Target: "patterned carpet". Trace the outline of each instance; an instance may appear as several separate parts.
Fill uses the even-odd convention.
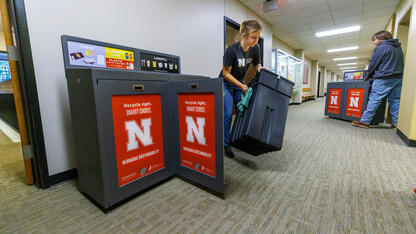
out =
[[[325,99],[320,98],[295,106],[290,105],[283,150],[254,157],[237,150],[235,159],[225,159],[226,195],[223,199],[178,178],[174,178],[132,199],[105,214],[78,191],[76,180],[61,184],[43,191],[24,184],[23,162],[19,143],[13,143],[0,133],[0,233],[279,233],[283,232],[308,233],[416,233],[416,196],[412,191],[416,186],[416,148],[407,147],[386,124],[367,129],[352,127],[350,122],[323,117]]]

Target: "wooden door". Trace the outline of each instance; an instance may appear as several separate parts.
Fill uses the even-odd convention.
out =
[[[17,65],[15,60],[11,60],[10,55],[9,58],[9,64],[15,103],[18,122],[21,140],[22,150],[26,156],[26,149],[30,148],[29,144],[24,113],[22,101],[21,91],[18,73]],[[9,17],[7,4],[6,0],[0,0],[0,10],[4,33],[6,45],[9,56],[10,54],[9,48],[15,48]],[[26,157],[23,158],[25,167],[26,177],[27,184],[29,185],[34,183],[32,168],[31,159]]]

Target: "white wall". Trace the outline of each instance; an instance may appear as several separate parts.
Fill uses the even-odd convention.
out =
[[[274,49],[278,49],[284,51],[284,52],[293,56],[295,55],[295,50],[291,47],[282,41],[278,38],[274,36],[273,37],[272,41],[273,39],[272,48]]]
[[[224,43],[223,27],[224,7],[224,0],[178,0],[174,1],[154,0],[150,1],[140,0],[125,0],[121,1],[107,0],[92,0],[88,1],[78,0],[65,1],[45,0],[25,1],[27,19],[42,120],[49,174],[53,175],[76,167],[66,81],[64,69],[60,36],[64,34],[133,47],[177,55],[181,56],[182,73],[216,77],[221,69]],[[238,9],[228,10],[230,17],[239,22],[253,15],[239,5]],[[269,26],[265,26],[265,51],[271,51],[271,31]],[[265,64],[270,67],[270,53],[265,55]]]
[[[263,64],[265,68],[270,69],[271,67],[271,55],[273,39],[272,36],[272,28],[270,24],[265,21],[254,12],[247,8],[244,4],[237,0],[225,0],[225,16],[236,22],[240,24],[245,20],[250,19],[256,19],[262,24],[263,28],[261,35],[264,39],[264,45],[263,43],[264,51],[264,56],[263,54],[264,59]]]
[[[325,73],[324,88],[324,92],[326,92],[327,85],[328,81],[329,83],[331,79],[331,72],[327,70],[326,69],[325,67]]]
[[[0,34],[0,51],[7,51],[5,39],[4,34],[4,33],[1,29]],[[1,28],[3,26],[1,25],[0,25]]]
[[[0,51],[7,51],[5,39],[3,28],[2,20],[0,18]]]

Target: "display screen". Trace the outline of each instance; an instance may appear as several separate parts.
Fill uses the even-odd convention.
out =
[[[68,50],[69,62],[71,65],[93,67],[112,68],[130,70],[134,70],[134,53],[131,51],[89,44],[71,41],[68,41]]]
[[[364,79],[366,74],[366,70],[361,70],[363,71],[357,71],[345,72],[344,75],[344,81],[349,80],[360,80]]]
[[[2,82],[11,79],[10,70],[7,53],[3,52],[0,52],[0,82]]]
[[[141,70],[144,71],[162,72],[171,73],[179,73],[179,59],[174,57],[163,56],[154,54],[144,53],[140,53]]]

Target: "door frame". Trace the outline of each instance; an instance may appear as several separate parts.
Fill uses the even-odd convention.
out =
[[[50,181],[47,163],[46,152],[39,101],[31,49],[24,0],[1,0],[6,2],[11,31],[14,36],[13,41],[18,75],[21,95],[21,101],[23,109],[24,121],[26,125],[27,137],[28,145],[22,149],[25,155],[25,156],[31,159],[34,183],[39,188],[44,189],[50,187]]]
[[[317,97],[323,97],[321,96],[320,95],[320,83],[321,75],[321,71],[318,71],[317,87]]]

